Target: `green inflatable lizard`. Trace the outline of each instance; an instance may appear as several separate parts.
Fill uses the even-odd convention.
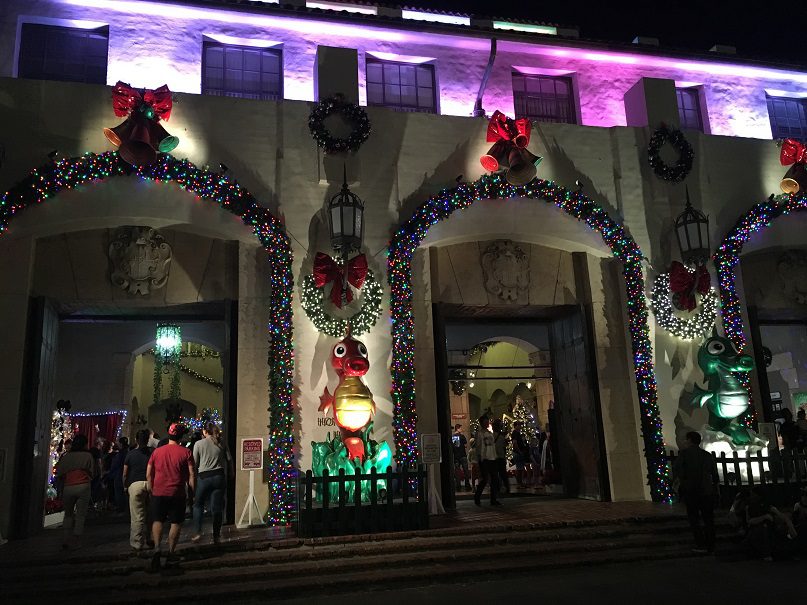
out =
[[[698,352],[698,363],[708,382],[708,389],[701,388],[696,384],[693,391],[692,404],[699,407],[706,407],[709,412],[709,429],[722,432],[729,436],[734,444],[739,446],[755,444],[761,440],[754,433],[736,421],[749,407],[749,394],[733,373],[738,372],[749,372],[755,365],[750,355],[740,354],[730,340],[713,333],[701,346]]]

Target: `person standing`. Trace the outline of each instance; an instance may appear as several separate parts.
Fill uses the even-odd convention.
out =
[[[496,451],[496,467],[501,488],[506,494],[510,493],[507,458],[507,445],[508,439],[504,429],[502,420],[497,418],[493,421],[492,426],[494,438],[494,442]]]
[[[213,520],[213,544],[219,544],[223,516],[224,496],[226,485],[226,471],[229,470],[231,477],[234,473],[234,469],[231,455],[223,443],[220,428],[213,422],[208,422],[203,429],[203,438],[195,443],[193,447],[193,456],[195,465],[198,472],[198,488],[193,509],[193,516],[195,535],[190,539],[194,542],[201,540],[204,509],[209,500],[209,507]]]
[[[475,437],[475,445],[480,464],[481,477],[475,492],[474,499],[476,506],[481,506],[481,496],[488,482],[490,483],[490,503],[494,506],[502,505],[497,499],[499,485],[496,458],[496,448],[494,435],[491,430],[489,418],[482,416],[479,420],[479,429]]]
[[[513,424],[514,428],[511,434],[513,453],[513,461],[516,467],[516,480],[518,488],[522,489],[526,487],[524,479],[525,469],[527,470],[527,479],[529,480],[531,472],[530,451],[530,447],[526,437],[522,431],[522,421],[517,421]]]
[[[130,514],[130,545],[137,552],[154,546],[146,526],[149,498],[148,485],[146,477],[148,463],[153,449],[148,446],[149,438],[149,431],[144,429],[137,432],[136,437],[137,448],[130,450],[125,458],[122,475],[124,489],[128,495]]]
[[[186,503],[192,504],[196,486],[193,457],[191,451],[179,444],[186,431],[185,427],[177,422],[168,427],[168,443],[154,450],[147,464],[147,488],[151,495],[150,506],[152,517],[152,538],[156,549],[152,557],[151,564],[152,571],[158,571],[161,565],[161,543],[164,524],[167,520],[170,524],[168,538],[168,563],[175,563],[177,559],[175,553],[185,515]]]
[[[687,447],[681,451],[675,462],[674,475],[680,486],[680,494],[686,506],[687,514],[696,545],[692,552],[705,553],[713,553],[715,546],[714,507],[719,481],[719,477],[714,456],[700,447],[701,435],[697,432],[692,431],[686,434]]]
[[[462,432],[462,424],[456,424],[454,428],[454,433],[452,436],[452,444],[454,459],[455,478],[456,490],[459,491],[460,487],[460,483],[459,470],[462,469],[466,490],[471,490],[469,471],[467,449],[467,440],[465,436]]]
[[[109,475],[109,481],[112,498],[114,504],[117,512],[124,512],[126,507],[126,498],[124,489],[123,472],[123,467],[129,452],[129,444],[127,436],[118,438],[118,449],[111,463]]]
[[[86,515],[91,495],[91,484],[99,473],[98,463],[87,449],[87,436],[80,434],[74,437],[70,451],[64,454],[56,464],[55,472],[57,479],[63,483],[63,490],[64,520],[63,524],[64,534],[62,548],[81,547],[80,541],[83,534]]]

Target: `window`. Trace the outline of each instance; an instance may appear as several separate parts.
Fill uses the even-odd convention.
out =
[[[231,45],[205,41],[203,45],[202,93],[211,95],[266,100],[277,100],[282,98],[282,51],[278,49],[270,49]]]
[[[108,47],[108,26],[95,29],[85,29],[30,23],[22,23],[18,67],[18,77],[24,78],[105,84],[107,75]]]
[[[695,130],[703,132],[703,123],[700,106],[699,90],[696,88],[677,88],[676,93],[680,125],[681,129],[686,129]]]
[[[772,133],[774,139],[792,138],[807,141],[807,112],[804,99],[798,99],[782,97],[773,97],[767,96],[767,102]]]
[[[435,113],[436,109],[434,66],[429,64],[413,64],[384,61],[368,57],[366,65],[366,76],[367,98],[368,105],[374,105],[383,106],[403,111],[415,111]]]
[[[573,124],[577,123],[575,115],[573,91],[571,78],[539,75],[530,75],[514,72],[512,75],[515,112],[516,118],[527,118],[545,122],[569,123]]]

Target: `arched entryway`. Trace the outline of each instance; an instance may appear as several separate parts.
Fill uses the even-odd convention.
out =
[[[105,181],[117,176],[133,176],[160,183],[172,183],[204,200],[211,202],[239,217],[251,229],[269,256],[270,295],[268,372],[269,376],[269,425],[267,470],[270,495],[269,519],[274,525],[291,522],[295,506],[294,492],[291,480],[293,473],[293,427],[292,382],[293,374],[291,293],[293,289],[290,246],[283,225],[247,191],[221,174],[198,168],[190,162],[163,155],[151,167],[135,168],[122,161],[115,151],[101,154],[89,153],[79,157],[55,161],[35,169],[29,176],[6,192],[0,203],[0,235],[6,233],[13,218],[28,207],[43,203],[59,193],[90,183]]]
[[[647,318],[642,267],[642,254],[632,237],[599,206],[580,192],[569,191],[550,181],[537,180],[524,187],[512,187],[501,176],[493,175],[442,192],[428,199],[395,234],[389,246],[388,277],[391,290],[391,307],[393,346],[392,367],[393,396],[395,412],[393,421],[398,458],[402,463],[413,464],[416,459],[416,420],[414,355],[415,351],[415,328],[412,307],[412,257],[433,226],[480,200],[505,200],[515,198],[542,200],[553,204],[600,234],[613,255],[622,261],[622,272],[625,279],[628,324],[632,348],[635,380],[639,397],[641,425],[652,498],[657,501],[670,500],[671,491],[663,444]]]

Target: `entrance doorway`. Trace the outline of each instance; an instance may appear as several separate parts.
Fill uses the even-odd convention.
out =
[[[34,442],[21,443],[19,448],[33,447],[35,454],[27,457],[28,473],[21,473],[19,506],[15,513],[21,535],[35,533],[45,526],[59,523],[59,502],[51,481],[52,467],[76,430],[91,439],[89,447],[97,446],[106,475],[104,482],[93,489],[93,510],[102,515],[113,510],[128,512],[128,505],[112,470],[116,454],[113,446],[121,448],[120,437],[134,446],[137,432],[149,428],[164,438],[169,421],[180,421],[198,430],[207,418],[220,424],[230,451],[235,451],[235,358],[236,304],[233,300],[152,308],[140,307],[130,309],[97,307],[78,310],[45,298],[31,300],[26,372],[28,395],[35,405],[29,407],[20,435],[33,436]],[[177,325],[182,339],[177,363],[169,365],[158,363],[155,344],[158,323]],[[234,480],[228,483],[226,521],[234,521]]]
[[[591,333],[584,308],[577,306],[498,308],[438,304],[433,307],[435,342],[444,346],[436,351],[438,427],[442,435],[451,435],[460,424],[460,431],[469,441],[478,428],[477,419],[483,415],[501,421],[508,438],[517,421],[531,453],[523,469],[518,456],[513,456],[512,439],[506,446],[506,464],[511,493],[543,495],[548,494],[607,501],[610,497],[596,374],[590,349]],[[463,468],[455,469],[454,443],[447,439],[444,450],[448,452],[440,469],[444,504],[453,507],[456,498],[470,497],[470,492],[464,491]]]

